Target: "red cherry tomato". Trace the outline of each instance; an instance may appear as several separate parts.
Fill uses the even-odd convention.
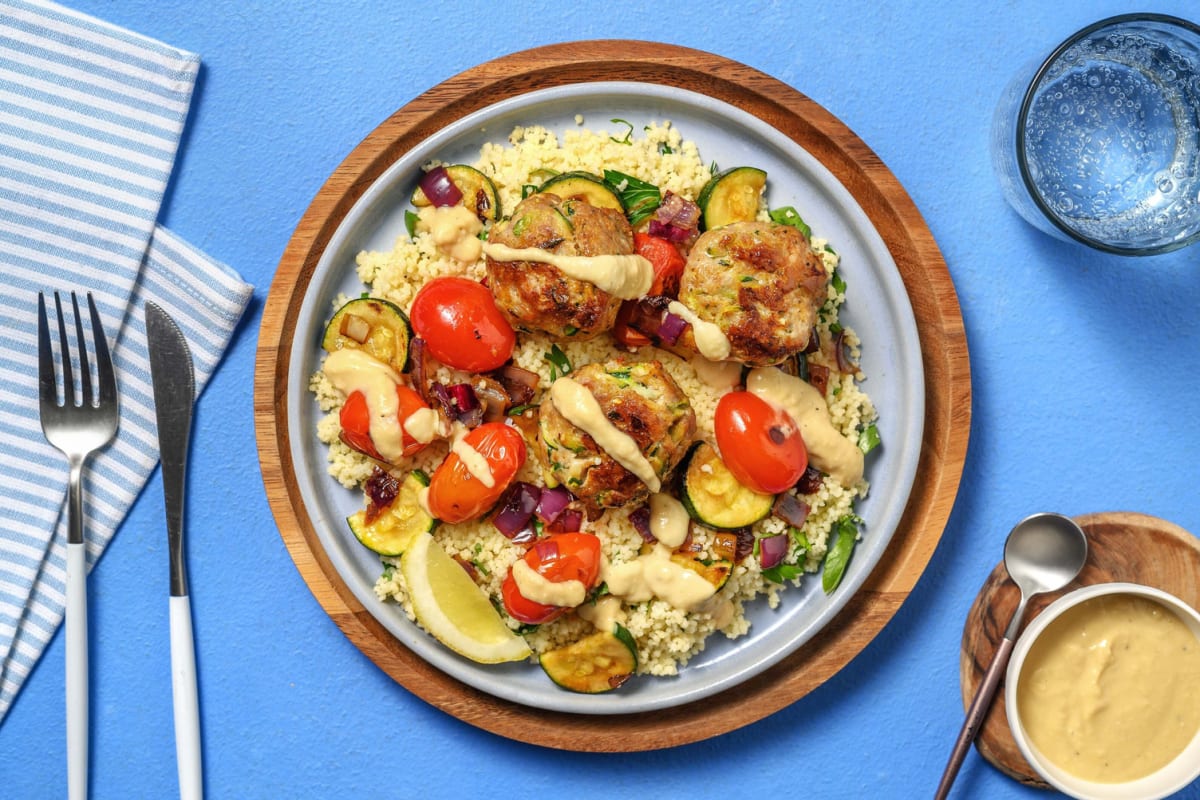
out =
[[[510,358],[516,341],[514,331],[498,308],[490,291],[478,282],[463,277],[440,277],[430,281],[418,291],[410,310],[410,320],[417,334],[426,342],[429,352],[444,365],[470,372],[485,372],[499,368]]]
[[[526,445],[518,429],[501,422],[481,424],[465,436],[464,441],[485,458],[493,478],[493,484],[490,488],[470,473],[466,465],[457,453],[451,452],[435,470],[430,482],[427,506],[434,517],[447,523],[459,523],[480,517],[494,505],[512,482],[526,458]]]
[[[599,577],[601,546],[598,537],[587,533],[561,533],[539,540],[525,554],[524,561],[540,575],[552,582],[561,583],[578,579],[589,591]],[[566,607],[535,602],[522,595],[510,570],[502,585],[502,597],[506,610],[514,619],[527,624],[539,624],[553,620],[567,611]]]
[[[785,412],[774,407],[761,398],[747,391],[736,391],[725,394],[719,401],[714,417],[716,440],[723,462],[738,481],[749,488],[765,494],[780,493],[793,486],[804,473],[808,462],[806,447],[794,420]]]
[[[375,459],[383,460],[370,436],[370,411],[364,395],[361,391],[353,391],[347,398],[340,411],[340,420],[343,441],[350,447]],[[399,402],[398,417],[401,425],[417,410],[428,407],[417,392],[402,384],[397,384],[397,393]],[[427,444],[418,441],[405,431],[402,435],[403,450],[401,455],[409,456],[423,449]]]
[[[662,238],[639,232],[634,234],[634,251],[649,261],[653,267],[654,278],[647,295],[668,295],[675,298],[678,294],[680,278],[687,262],[672,242]]]

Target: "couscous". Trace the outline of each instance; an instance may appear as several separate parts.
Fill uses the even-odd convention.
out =
[[[615,626],[636,652],[636,674],[675,675],[717,631],[731,638],[751,634],[743,608],[752,601],[777,606],[786,588],[823,569],[826,591],[833,591],[860,531],[853,504],[868,491],[861,460],[878,441],[873,404],[859,386],[858,339],[837,320],[846,298],[835,247],[813,236],[796,211],[766,191],[766,174],[752,168],[718,171],[669,123],[650,124],[639,132],[614,119],[615,130],[516,128],[505,142],[486,144],[473,165],[427,165],[464,191],[438,202],[439,187],[425,182],[415,195],[411,231],[389,251],[360,253],[356,268],[377,313],[395,309],[421,340],[420,319],[435,313],[421,308],[423,287],[452,278],[487,296],[488,315],[470,324],[497,348],[464,370],[461,352],[420,341],[419,352],[377,371],[399,387],[384,409],[364,408],[359,432],[344,430],[353,366],[339,351],[361,349],[366,332],[325,343],[331,355],[310,384],[324,413],[316,434],[329,448],[329,473],[346,488],[364,488],[369,516],[406,497],[435,519],[448,506],[436,472],[454,458],[460,483],[481,494],[429,526],[437,543],[464,568],[544,666],[588,659],[567,647]],[[596,543],[595,568],[567,578],[537,574],[540,542],[568,534]],[[383,556],[376,594],[415,618],[397,553]],[[673,273],[661,274],[642,248],[648,229],[679,255]],[[613,259],[628,283],[601,284],[583,274],[600,257]],[[565,507],[550,517],[519,513],[553,491]],[[499,473],[470,471],[479,453],[507,453]],[[401,420],[391,441],[373,434],[376,414]],[[714,177],[733,175],[737,195],[712,197]],[[468,210],[450,226],[432,220],[446,205]],[[761,468],[758,447],[782,458],[782,473]],[[734,441],[754,419],[765,419],[756,439]],[[580,175],[608,193],[566,185]],[[445,387],[470,386],[469,397],[446,396]],[[503,483],[499,500],[479,482]],[[670,588],[647,577],[654,571],[670,577]]]

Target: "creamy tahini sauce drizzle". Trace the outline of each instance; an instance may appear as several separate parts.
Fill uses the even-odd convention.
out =
[[[477,237],[483,226],[477,216],[463,205],[441,207],[427,206],[419,209],[416,231],[428,231],[438,249],[455,260],[465,264],[473,263],[479,260],[482,252],[482,243]]]
[[[730,389],[739,384],[741,380],[742,364],[736,361],[712,361],[700,355],[695,355],[689,361],[700,381],[713,388],[721,390]]]
[[[774,406],[783,410],[795,421],[808,451],[809,461],[818,469],[835,478],[842,486],[851,487],[863,479],[864,455],[855,443],[848,440],[832,424],[827,404],[819,391],[806,382],[772,367],[752,369],[746,380],[746,389]]]
[[[672,548],[660,542],[649,552],[624,563],[613,565],[606,561],[602,563],[601,578],[608,587],[610,593],[631,603],[644,602],[656,597],[676,608],[683,610],[696,610],[715,594],[716,587],[698,573],[671,560]]]
[[[668,306],[668,311],[682,318],[691,324],[697,348],[704,357],[712,361],[723,361],[729,357],[731,348],[729,340],[720,327],[697,316],[695,312],[675,299]]]
[[[357,391],[363,394],[368,408],[370,437],[379,455],[389,462],[399,459],[403,452],[403,430],[398,418],[399,402],[396,387],[401,380],[399,375],[388,365],[360,350],[348,348],[332,352],[325,359],[323,371],[335,388],[347,396]]]
[[[441,419],[436,411],[430,408],[420,408],[415,411],[404,420],[403,429],[414,441],[427,444],[440,436],[444,436],[448,433],[441,429]]]
[[[616,297],[627,300],[642,297],[648,292],[653,280],[653,268],[649,261],[640,255],[613,255],[579,256],[555,254],[539,248],[514,248],[496,243],[485,243],[482,250],[489,257],[497,261],[523,261],[545,263],[555,267],[571,278],[587,282]]]
[[[622,466],[637,477],[653,492],[658,492],[661,487],[661,481],[633,438],[618,429],[608,420],[596,399],[587,388],[569,377],[560,377],[552,384],[549,391],[551,402],[566,420],[590,435],[597,445]]]
[[[581,605],[586,598],[587,587],[579,580],[571,580],[559,582],[548,580],[522,559],[518,559],[513,565],[512,574],[515,582],[522,596],[531,601],[543,604],[571,608]]]
[[[488,488],[494,487],[495,480],[490,467],[485,456],[465,441],[465,436],[469,433],[469,429],[461,423],[455,421],[453,429],[453,436],[450,450],[457,455],[470,474]]]
[[[606,631],[612,631],[616,623],[624,623],[627,617],[623,604],[618,596],[606,595],[596,599],[594,603],[579,605],[576,609],[576,614],[582,619],[591,623],[597,630]]]
[[[1200,639],[1169,609],[1151,599],[1132,595],[1110,595],[1084,601],[1049,624],[1030,649],[1018,680],[1017,703],[1025,732],[1044,756],[1061,768],[1084,779],[1106,783],[1130,781],[1148,775],[1173,760],[1190,742],[1200,728]]]
[[[650,517],[650,531],[657,540],[670,548],[676,548],[683,544],[690,529],[690,517],[681,502],[670,494],[656,493],[651,496],[649,501]]]

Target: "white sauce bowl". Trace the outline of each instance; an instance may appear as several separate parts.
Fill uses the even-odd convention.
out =
[[[1161,590],[1136,584],[1115,582],[1087,586],[1073,591],[1056,600],[1032,621],[1016,642],[1007,670],[1005,696],[1008,719],[1012,734],[1021,753],[1042,779],[1061,792],[1080,800],[1158,800],[1182,789],[1200,776],[1200,730],[1178,756],[1157,771],[1136,780],[1118,783],[1103,783],[1082,779],[1064,770],[1046,758],[1030,740],[1022,724],[1018,702],[1019,676],[1030,649],[1044,630],[1067,610],[1083,602],[1103,595],[1122,594],[1137,595],[1157,602],[1171,610],[1187,625],[1200,643],[1200,613],[1178,598]]]

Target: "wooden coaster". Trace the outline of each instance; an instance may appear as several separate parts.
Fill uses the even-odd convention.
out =
[[[1025,626],[1060,595],[1082,586],[1108,582],[1132,582],[1150,586],[1173,594],[1196,608],[1200,608],[1200,539],[1173,523],[1147,515],[1127,512],[1106,512],[1075,517],[1088,535],[1089,557],[1077,580],[1060,592],[1037,596],[1030,601]],[[964,709],[969,706],[1021,596],[1001,562],[990,574],[969,611],[961,645],[960,672]],[[1009,729],[1002,680],[994,702],[981,727],[975,746],[983,757],[1001,771],[1024,784],[1049,789],[1019,752]]]

